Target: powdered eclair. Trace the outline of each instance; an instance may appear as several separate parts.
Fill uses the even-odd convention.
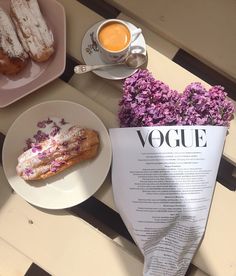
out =
[[[10,18],[4,10],[0,8],[0,73],[8,75],[12,75],[16,74],[22,70],[26,65],[28,60],[28,55],[24,50],[18,38],[13,24]]]
[[[10,14],[13,21],[16,27],[17,33],[24,48],[33,60],[37,62],[42,62],[48,60],[54,51],[54,40],[52,32],[49,29],[41,12],[37,0],[10,0]]]
[[[97,155],[99,146],[99,137],[97,132],[93,130],[69,124],[65,125],[62,120],[63,126],[50,119],[41,123],[46,125],[48,121],[51,126],[52,126],[49,135],[39,129],[38,134],[35,135],[36,139],[35,143],[31,143],[32,141],[28,141],[31,147],[18,157],[18,164],[16,168],[17,174],[25,180],[35,180],[44,179],[57,174],[63,171],[67,168],[84,160],[87,160],[93,158]]]

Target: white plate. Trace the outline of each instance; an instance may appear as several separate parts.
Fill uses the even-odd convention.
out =
[[[100,57],[98,50],[96,48],[96,42],[95,37],[96,31],[98,27],[102,21],[92,26],[86,33],[83,38],[82,43],[82,55],[85,64],[90,65],[105,64]],[[118,66],[114,67],[104,68],[97,70],[92,71],[97,75],[104,78],[109,79],[117,80],[126,78],[133,74],[138,69],[131,69],[124,66]],[[145,39],[141,33],[138,38],[131,44],[131,53],[141,53],[146,55],[146,46]],[[130,22],[126,22],[133,31],[138,28]]]
[[[26,111],[17,118],[10,128],[6,136],[3,147],[3,166],[5,174],[12,188],[28,202],[36,206],[49,209],[58,209],[67,208],[79,204],[94,194],[103,183],[108,173],[110,167],[112,151],[109,135],[102,121],[90,110],[76,103],[65,101],[51,101],[42,103],[31,108]],[[37,130],[37,122],[47,119],[49,117],[56,117],[63,118],[68,122],[72,123],[98,131],[100,139],[100,147],[99,152],[96,158],[91,160],[85,161],[71,167],[59,174],[44,180],[26,182],[16,174],[17,157],[21,154],[27,138],[31,137]]]

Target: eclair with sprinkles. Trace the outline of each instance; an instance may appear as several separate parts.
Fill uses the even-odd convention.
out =
[[[13,21],[16,27],[16,30],[20,40],[25,50],[35,62],[42,62],[47,61],[54,52],[54,39],[52,31],[48,27],[44,18],[42,14],[37,0],[10,0],[10,14]]]
[[[34,144],[34,145],[23,153],[18,158],[18,163],[16,168],[17,174],[25,180],[29,181],[32,180],[41,180],[53,176],[82,161],[94,158],[98,154],[99,144],[99,138],[98,134],[95,130],[84,128],[75,125],[68,128],[61,129],[57,127],[54,127],[50,135],[44,135],[42,142]],[[42,138],[42,131],[36,135],[40,135],[40,141]]]
[[[0,73],[7,75],[14,75],[20,72],[26,65],[28,61],[28,54],[26,53],[19,40],[16,33],[15,28],[10,18],[6,12],[0,7]]]

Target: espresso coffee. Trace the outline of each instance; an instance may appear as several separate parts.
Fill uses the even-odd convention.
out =
[[[129,29],[123,24],[119,22],[109,22],[103,26],[102,27],[99,32],[98,37],[99,41],[103,48],[109,51],[115,52],[120,51],[124,49],[129,45],[131,37]]]

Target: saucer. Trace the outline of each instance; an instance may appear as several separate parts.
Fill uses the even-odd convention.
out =
[[[106,64],[101,58],[98,50],[95,36],[97,28],[102,22],[98,22],[89,29],[84,36],[82,42],[82,56],[86,65],[93,65]],[[130,76],[138,70],[136,69],[132,69],[122,65],[100,69],[92,71],[97,75],[103,78],[115,80],[123,79]],[[131,43],[131,53],[141,53],[146,55],[146,45],[145,40],[142,33],[136,40]],[[130,22],[126,22],[132,31],[138,28]]]

